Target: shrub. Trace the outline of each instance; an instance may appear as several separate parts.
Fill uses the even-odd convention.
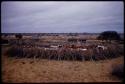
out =
[[[123,79],[124,77],[123,78],[124,72],[124,65],[123,64],[119,64],[121,65],[114,66],[111,73],[112,75],[118,77],[119,79]]]
[[[33,58],[51,59],[58,60],[80,60],[78,61],[87,60],[85,61],[89,60],[87,61],[92,60],[103,60],[107,58],[114,58],[120,56],[122,56],[124,53],[123,48],[122,48],[119,46],[108,46],[108,49],[104,50],[100,50],[98,53],[98,49],[94,48],[88,49],[87,51],[83,51],[72,49],[73,50],[66,48],[61,48],[57,50],[44,50],[43,48],[31,47],[25,48],[22,46],[12,45],[14,46],[10,47],[6,53],[10,56],[12,57],[16,56],[22,58],[22,57]]]
[[[21,49],[19,47],[13,46],[11,47],[7,50],[6,54],[12,57],[17,56],[18,54],[18,57],[21,52]]]
[[[3,44],[8,44],[8,40],[2,39],[1,42]]]
[[[18,39],[22,39],[23,36],[21,34],[17,34],[14,36]]]
[[[115,31],[105,31],[101,33],[97,38],[97,39],[102,40],[111,40],[109,41],[114,40],[120,40],[121,39],[119,34]]]

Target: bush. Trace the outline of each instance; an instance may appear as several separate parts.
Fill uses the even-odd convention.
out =
[[[115,31],[105,31],[101,33],[97,38],[97,39],[102,40],[120,40],[121,39],[119,34]]]
[[[75,38],[70,38],[69,37],[68,42],[77,42],[77,39]]]
[[[14,36],[18,39],[22,39],[23,36],[21,34],[17,34]]]
[[[6,40],[2,39],[1,42],[3,44],[8,44],[8,40]]]
[[[108,49],[104,50],[100,50],[100,52],[96,52],[99,50],[95,48],[89,49],[87,51],[83,51],[72,49],[74,50],[69,49],[65,48],[67,49],[63,49],[61,48],[57,50],[46,50],[42,49],[44,48],[40,49],[36,47],[31,47],[25,48],[22,46],[17,46],[15,45],[8,49],[8,51],[6,52],[9,56],[13,57],[16,56],[22,58],[22,57],[33,58],[51,59],[58,60],[80,60],[78,61],[87,60],[85,61],[94,60],[103,60],[107,58],[114,58],[120,56],[122,56],[124,53],[123,48],[116,46],[108,46]]]
[[[114,66],[111,73],[112,75],[118,77],[119,79],[123,79],[124,77],[123,78],[124,72],[124,65],[123,64],[119,64],[121,65]]]
[[[13,46],[11,47],[7,50],[6,54],[12,57],[17,56],[17,55],[20,56],[22,56],[18,54],[21,54],[22,50],[21,52],[21,48]]]

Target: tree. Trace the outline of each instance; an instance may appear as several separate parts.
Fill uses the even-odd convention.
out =
[[[69,38],[68,41],[69,42],[77,42],[77,39],[73,38]]]
[[[16,34],[15,36],[17,39],[18,41],[17,42],[20,46],[20,40],[22,39],[22,35],[20,34]]]
[[[17,34],[14,36],[18,39],[22,39],[22,35],[21,34]]]
[[[111,40],[120,40],[121,39],[119,34],[115,31],[105,31],[101,33],[97,38],[99,40],[105,40],[111,42]]]

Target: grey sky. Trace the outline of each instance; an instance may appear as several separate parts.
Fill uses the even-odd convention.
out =
[[[77,1],[67,2],[48,1],[34,2],[36,1],[24,2],[19,1],[17,2],[13,2],[5,1],[7,2],[2,2],[1,9],[1,27],[2,33],[30,33],[34,32],[43,33],[58,33],[63,32],[61,33],[76,32],[83,32],[96,33],[109,30],[116,31],[121,33],[125,32],[123,31],[124,29],[124,15],[123,6],[124,6],[123,2],[119,1],[115,2],[116,1],[106,2],[107,1],[101,2],[103,1],[99,2],[94,1],[94,2],[81,1],[75,2]]]

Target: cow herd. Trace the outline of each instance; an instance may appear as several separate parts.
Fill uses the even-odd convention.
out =
[[[9,49],[8,50],[9,53],[7,53],[11,56],[24,57],[34,57],[34,56],[39,58],[40,56],[40,58],[55,59],[59,59],[64,60],[62,59],[69,60],[67,59],[74,60],[79,60],[77,59],[82,60],[91,60],[91,59],[95,60],[99,60],[107,58],[111,58],[119,56],[124,52],[122,48],[121,50],[121,47],[114,45],[113,46],[98,44],[85,44],[85,43],[80,45],[76,44],[69,43],[65,44],[56,44],[46,43],[42,43],[34,41],[30,40],[32,41],[23,41],[11,40],[10,42],[9,40],[11,48]]]

